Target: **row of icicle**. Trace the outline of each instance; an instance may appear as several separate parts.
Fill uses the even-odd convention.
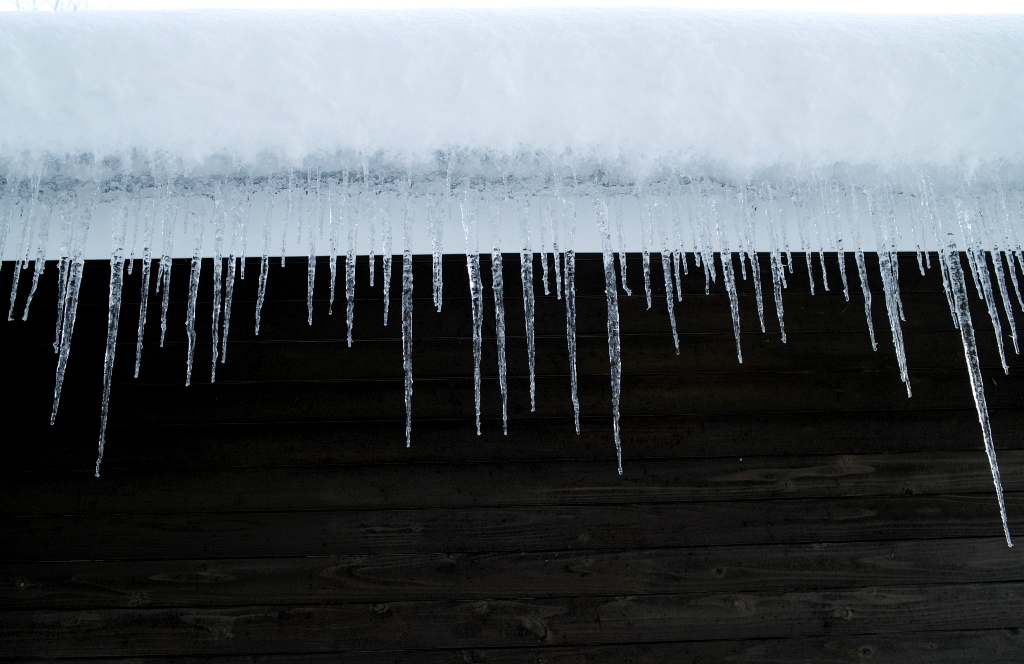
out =
[[[773,300],[783,343],[786,339],[782,292],[794,267],[788,232],[795,225],[813,295],[818,282],[829,291],[825,251],[836,253],[843,295],[851,299],[844,252],[853,251],[871,347],[877,349],[860,219],[868,218],[874,233],[888,321],[902,379],[911,395],[901,324],[905,319],[899,284],[897,249],[909,229],[922,275],[936,252],[951,316],[961,336],[970,381],[998,499],[1006,542],[1012,546],[980,369],[961,254],[994,327],[1002,368],[1008,372],[1003,331],[1004,316],[1015,351],[1020,352],[1009,285],[1024,310],[1018,272],[1024,265],[1018,228],[1024,215],[1021,197],[1003,186],[979,187],[963,183],[953,191],[938,188],[928,176],[917,174],[910,185],[856,185],[848,178],[813,178],[803,182],[730,184],[711,178],[675,177],[668,182],[614,186],[556,179],[542,192],[519,191],[505,180],[497,187],[477,186],[445,174],[443,193],[419,193],[411,179],[375,180],[364,166],[361,172],[291,172],[268,178],[168,178],[165,182],[122,176],[98,183],[44,178],[41,170],[31,177],[7,177],[0,206],[0,257],[9,239],[16,252],[8,320],[13,319],[21,274],[33,265],[30,287],[20,318],[25,321],[44,268],[51,223],[59,221],[58,308],[53,349],[58,357],[51,423],[56,419],[74,326],[90,221],[99,203],[112,204],[111,273],[97,474],[103,457],[123,280],[140,258],[142,287],[134,372],[138,378],[151,291],[161,298],[160,346],[166,333],[172,258],[177,229],[188,236],[192,249],[186,322],[188,349],[185,383],[190,384],[197,336],[195,315],[206,232],[213,232],[212,382],[219,362],[226,362],[235,280],[244,278],[249,226],[260,226],[262,245],[255,327],[258,335],[273,245],[272,221],[275,211],[284,217],[280,240],[282,266],[290,232],[308,243],[308,323],[312,324],[317,242],[326,239],[329,249],[331,314],[342,267],[348,346],[353,344],[356,262],[360,241],[369,243],[369,283],[373,287],[379,241],[384,295],[384,324],[388,322],[394,242],[391,217],[396,205],[401,219],[401,328],[405,377],[406,445],[411,444],[412,379],[412,231],[422,205],[433,256],[433,305],[441,311],[445,220],[456,218],[461,222],[472,306],[476,429],[480,434],[482,329],[485,294],[481,272],[481,230],[486,229],[491,262],[503,428],[507,435],[506,337],[501,233],[510,204],[517,209],[531,405],[535,409],[534,258],[539,252],[543,290],[564,300],[572,402],[576,429],[579,434],[576,358],[575,241],[580,208],[590,204],[601,242],[605,280],[614,437],[620,475],[622,471],[619,412],[621,374],[618,299],[620,289],[629,297],[625,259],[627,246],[624,205],[636,203],[647,309],[653,307],[651,253],[659,253],[673,344],[680,352],[674,302],[683,300],[680,281],[691,263],[705,274],[706,293],[720,272],[729,298],[738,361],[742,363],[736,273],[753,280],[761,332],[766,332],[761,272],[754,249],[767,245]],[[530,233],[539,217],[538,249]],[[261,200],[261,214],[253,212],[253,200]]]

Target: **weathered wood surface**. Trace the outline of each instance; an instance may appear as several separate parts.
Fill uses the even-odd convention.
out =
[[[830,293],[823,293],[816,259],[817,295],[811,297],[801,255],[784,296],[789,343],[782,345],[771,297],[765,299],[766,334],[761,334],[750,280],[739,282],[744,363],[737,363],[727,297],[719,280],[705,296],[704,274],[691,263],[677,304],[682,353],[673,353],[657,254],[653,256],[654,308],[646,311],[638,256],[628,266],[634,297],[623,296],[623,431],[625,475],[616,475],[611,437],[603,276],[599,256],[578,257],[581,436],[572,429],[563,303],[537,286],[538,409],[530,413],[517,256],[506,256],[510,435],[501,436],[489,263],[485,260],[484,436],[474,435],[469,303],[464,258],[446,257],[443,313],[431,307],[429,258],[415,257],[413,447],[405,449],[397,277],[392,285],[391,323],[384,328],[380,275],[371,291],[359,259],[354,347],[346,347],[343,289],[327,317],[329,265],[319,261],[313,326],[306,326],[306,260],[272,263],[260,337],[253,336],[258,260],[236,288],[228,360],[210,384],[211,263],[204,262],[197,318],[198,341],[192,387],[184,388],[186,262],[175,262],[166,346],[159,349],[159,301],[152,295],[140,378],[132,378],[140,270],[127,277],[103,477],[93,478],[109,267],[89,263],[58,426],[47,425],[52,394],[55,269],[49,265],[27,321],[0,322],[3,416],[8,423],[0,510],[0,659],[108,662],[143,656],[152,664],[183,661],[291,663],[504,662],[616,664],[622,662],[1018,662],[1024,659],[1024,557],[1005,546],[959,343],[936,269],[920,277],[913,254],[900,257],[912,399],[899,381],[876,268],[871,267],[877,352],[871,350],[852,256],[847,256],[851,301],[843,297],[834,255],[828,255]],[[1000,369],[988,313],[972,293],[972,305],[1013,532],[1024,535],[1024,385],[1007,335],[1010,375]],[[0,292],[10,288],[10,263],[0,273]]]

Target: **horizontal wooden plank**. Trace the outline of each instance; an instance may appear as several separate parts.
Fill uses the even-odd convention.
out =
[[[355,555],[245,559],[0,563],[0,606],[5,610],[78,609],[327,604],[345,602],[389,602],[447,598],[469,600],[533,597],[638,595],[697,592],[799,591],[873,586],[1013,582],[1022,579],[1024,560],[1000,538],[824,544],[727,546],[617,551],[592,550],[525,553]]]
[[[187,661],[203,664],[411,664],[449,664],[453,662],[481,664],[662,664],[669,662],[772,664],[805,664],[809,662],[827,662],[831,664],[860,663],[867,659],[915,664],[1016,664],[1024,658],[1024,639],[1020,629],[990,629],[969,631],[925,632],[808,638],[776,638],[761,640],[733,640],[594,646],[524,647],[520,648],[354,652],[329,651],[313,654],[274,654],[230,656],[189,656]],[[87,660],[66,659],[67,664],[105,664],[122,663],[123,659],[91,658]],[[155,657],[146,659],[147,664],[181,664],[185,658]]]
[[[735,500],[982,493],[993,489],[987,457],[980,452],[701,459],[639,460],[629,463],[623,476],[618,476],[608,461],[512,462],[461,464],[388,464],[227,469],[106,470],[98,481],[90,471],[5,473],[1,479],[5,489],[0,495],[0,513],[9,516],[52,514],[78,515],[321,509],[557,505],[585,505]],[[998,455],[1005,490],[1024,491],[1024,451],[1010,449]]]
[[[0,517],[0,531],[5,533],[0,559],[14,561],[248,557],[421,552],[439,553],[641,548],[695,546],[999,536],[1001,531],[996,500],[992,492],[976,495],[915,497],[737,501],[625,505],[438,509],[397,509],[74,516]],[[1024,495],[1006,494],[1012,531],[1021,532],[1024,527]]]
[[[210,609],[128,609],[99,611],[7,612],[0,614],[0,642],[7,657],[144,656],[163,654],[169,650],[186,655],[388,649],[556,646],[695,640],[775,638],[779,633],[797,637],[899,633],[948,629],[1017,629],[1024,606],[1024,583],[910,587],[877,587],[851,591],[766,592],[587,598],[412,602],[318,606],[264,606]]]
[[[393,463],[546,460],[601,460],[613,464],[615,456],[610,417],[583,417],[582,426],[585,436],[576,436],[571,418],[535,418],[516,421],[506,437],[501,434],[501,421],[484,420],[481,436],[476,436],[473,421],[414,421],[415,445],[404,446],[404,420],[350,421],[209,424],[121,425],[115,421],[109,430],[103,468],[203,468],[355,463]],[[688,458],[819,454],[824,449],[836,454],[853,453],[983,451],[976,411],[970,410],[872,411],[840,411],[740,414],[623,417],[622,423],[623,451],[627,472],[635,459]],[[49,426],[46,421],[22,422],[23,439],[33,444],[9,445],[5,457],[10,469],[94,469],[98,421],[94,419],[71,426]],[[996,445],[998,449],[1024,449],[1024,410],[990,410]]]

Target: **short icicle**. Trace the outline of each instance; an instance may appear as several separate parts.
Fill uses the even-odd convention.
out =
[[[156,211],[154,207],[153,214],[145,215],[145,222],[143,230],[143,242],[141,262],[142,270],[140,296],[139,318],[134,377],[138,379],[140,368],[148,306],[152,264],[152,241],[154,232]]]

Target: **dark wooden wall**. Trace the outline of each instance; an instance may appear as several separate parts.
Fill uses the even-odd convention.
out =
[[[781,345],[771,300],[766,301],[769,335],[760,334],[750,281],[741,284],[744,364],[736,363],[727,298],[720,282],[705,297],[703,274],[691,266],[678,312],[682,351],[673,355],[657,256],[654,309],[646,312],[638,257],[628,266],[634,297],[622,296],[624,476],[616,475],[611,430],[603,284],[599,256],[579,257],[579,358],[582,435],[573,434],[562,303],[538,290],[537,413],[530,414],[517,257],[506,257],[510,409],[509,436],[501,436],[491,291],[486,309],[482,437],[474,435],[470,309],[464,260],[446,257],[444,313],[432,311],[429,260],[416,257],[413,447],[405,449],[397,268],[389,327],[383,327],[380,280],[372,291],[360,260],[354,348],[344,346],[344,296],[327,317],[328,265],[319,262],[313,327],[306,326],[306,262],[272,263],[262,335],[252,334],[259,261],[251,261],[236,294],[227,362],[209,384],[211,263],[204,263],[193,386],[184,388],[187,262],[176,262],[166,347],[158,348],[159,308],[151,303],[140,379],[132,379],[140,269],[128,278],[111,405],[111,425],[101,479],[92,477],[99,417],[108,269],[102,262],[88,264],[58,426],[47,425],[53,386],[54,267],[48,267],[28,321],[0,322],[3,433],[0,499],[0,658],[299,663],[522,662],[557,664],[651,662],[1024,662],[1024,556],[1005,545],[961,351],[936,271],[921,277],[911,256],[901,265],[912,400],[899,381],[875,260],[870,260],[879,351],[870,351],[859,288],[845,303],[833,255],[830,293],[809,295],[801,256],[784,299],[789,344]],[[1024,387],[1017,355],[1009,377],[1000,372],[988,318],[977,305],[975,317],[1012,528],[1024,544]],[[0,293],[8,293],[12,270],[7,262],[0,277]]]

